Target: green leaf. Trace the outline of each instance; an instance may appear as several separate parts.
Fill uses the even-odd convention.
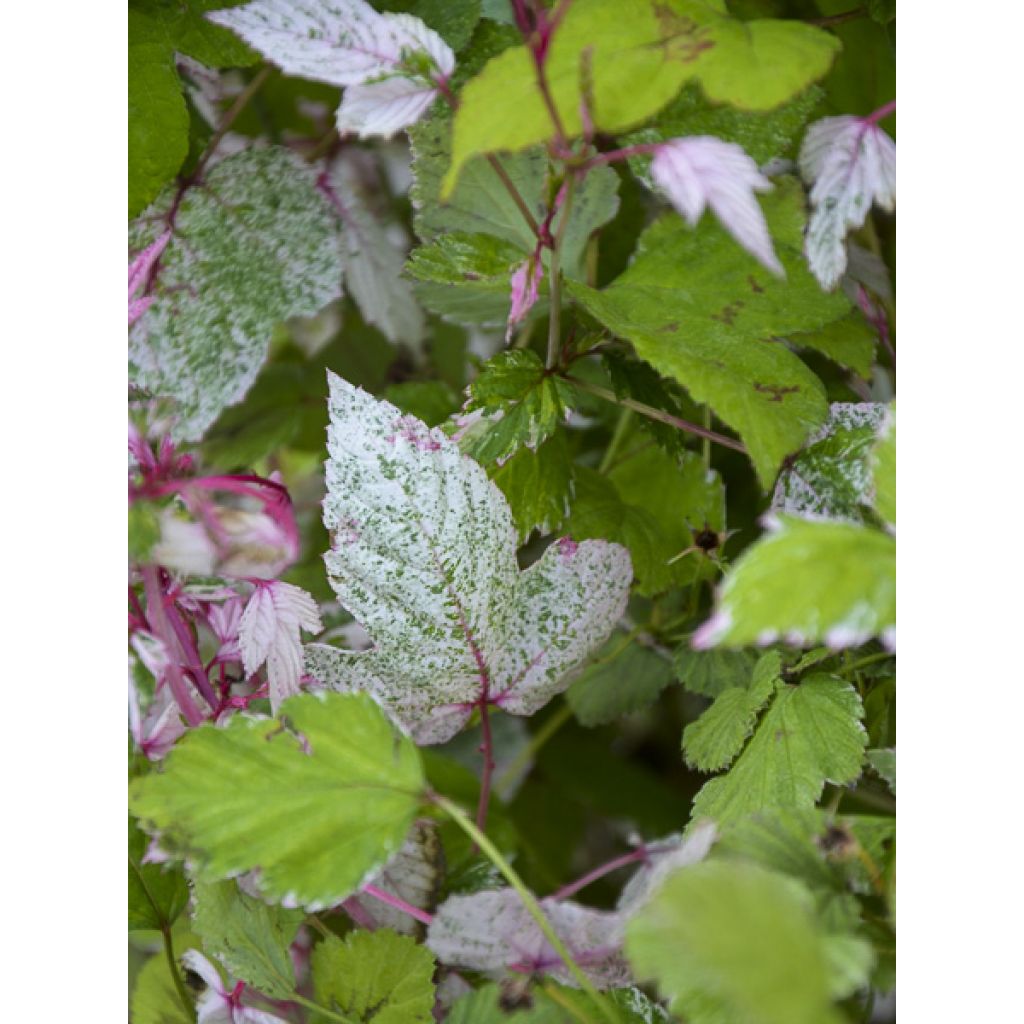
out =
[[[242,400],[265,360],[273,328],[287,317],[312,315],[341,294],[341,257],[335,216],[323,194],[316,188],[314,170],[284,148],[249,150],[227,158],[206,173],[202,183],[188,188],[176,208],[174,233],[161,257],[156,279],[149,292],[156,300],[131,329],[129,352],[131,381],[156,396],[169,396],[177,401],[176,436],[182,440],[198,440],[223,409]],[[178,191],[168,188],[130,232],[130,247],[134,252],[153,242],[162,232]]]
[[[811,439],[807,446],[786,464],[777,481],[772,503],[773,509],[805,518],[837,520],[856,523],[863,521],[862,507],[867,501],[871,483],[869,462],[878,427],[886,410],[880,403],[832,403],[828,421]]]
[[[372,932],[359,931],[350,933],[343,941],[331,934],[317,945],[312,955],[312,974],[317,1001],[343,1015],[349,1020],[377,1024],[433,1024],[434,987],[432,978],[435,967],[434,959],[428,950],[408,937],[383,929]],[[328,1018],[314,1013],[314,1024],[326,1024]]]
[[[142,863],[149,840],[134,818],[129,816],[128,825],[128,929],[163,929],[172,924],[187,904],[188,898],[188,887],[182,872],[176,866]]]
[[[139,973],[131,998],[131,1019],[134,1024],[196,1024],[196,1013],[186,1014],[162,949],[146,962]]]
[[[473,235],[486,234],[508,242],[518,250],[520,263],[536,249],[537,239],[499,175],[484,157],[473,158],[466,166],[454,191],[442,200],[441,181],[451,159],[451,113],[440,107],[435,113],[409,130],[413,158],[412,169],[414,180],[410,194],[414,209],[414,227],[422,242],[431,242],[455,232]],[[591,233],[614,217],[618,209],[618,175],[609,167],[598,167],[588,173],[581,186],[575,190],[568,223],[563,230],[561,269],[569,278],[584,277],[584,251]],[[549,162],[545,149],[537,147],[521,153],[501,156],[500,164],[537,223],[543,222],[550,199]],[[563,229],[564,209],[553,219],[551,231],[556,235]],[[545,250],[544,257],[546,268],[550,257]]]
[[[592,1019],[594,1005],[586,993],[548,981],[541,988],[524,980],[520,986],[507,981],[503,986],[492,982],[455,1001],[446,1020],[447,1024],[578,1024],[582,1020]],[[620,989],[604,991],[603,998],[614,1006],[621,1024],[669,1024],[669,1017],[659,1005],[653,1002],[637,988]]]
[[[742,754],[727,774],[707,782],[694,800],[693,819],[708,817],[722,824],[766,808],[814,806],[826,782],[845,786],[859,777],[867,738],[862,723],[863,707],[854,687],[828,675],[815,674],[793,687],[778,682],[772,702]]]
[[[820,352],[838,364],[853,370],[863,379],[869,380],[874,359],[877,337],[877,333],[865,319],[860,311],[856,310],[846,316],[816,330],[790,335],[790,341],[795,345]]]
[[[234,881],[208,883],[196,882],[194,890],[193,930],[201,937],[206,951],[219,959],[228,973],[270,996],[283,999],[290,998],[295,989],[295,976],[289,948],[305,916],[303,912],[269,905],[242,892]]]
[[[469,399],[465,407],[467,412],[479,409],[488,415],[499,414],[486,431],[474,435],[467,448],[469,454],[481,463],[502,462],[512,456],[522,445],[534,449],[551,436],[566,419],[573,400],[573,390],[560,379],[547,373],[542,362],[534,352],[526,349],[513,349],[499,353],[488,362],[468,389]]]
[[[560,431],[533,451],[525,446],[503,464],[493,468],[492,479],[505,496],[511,511],[520,543],[524,543],[535,529],[544,534],[556,531],[569,513],[572,488],[573,467],[564,434]]]
[[[627,927],[626,952],[639,977],[656,980],[660,993],[670,999],[670,1009],[693,1024],[717,1022],[757,1024],[833,1024],[841,1019],[831,1007],[829,958],[824,937],[813,915],[813,901],[808,891],[793,880],[752,865],[711,860],[675,872],[659,889],[659,899],[648,901]]]
[[[566,697],[578,721],[588,727],[605,724],[623,715],[637,711],[653,703],[663,689],[673,681],[672,664],[662,653],[619,632],[614,635],[567,691]]]
[[[294,696],[281,706],[282,721],[235,715],[224,729],[207,724],[185,735],[166,760],[163,772],[137,779],[130,789],[130,807],[152,828],[160,830],[163,848],[191,860],[197,880],[218,880],[259,867],[261,891],[271,900],[287,899],[311,909],[334,905],[350,894],[402,844],[421,799],[423,776],[417,752],[410,740],[397,734],[382,710],[367,695],[323,693]]]
[[[767,488],[783,458],[800,447],[810,432],[824,421],[827,410],[822,382],[778,339],[819,328],[847,315],[851,305],[842,293],[824,294],[808,270],[802,253],[804,217],[802,191],[793,179],[785,179],[761,203],[787,278],[783,281],[768,274],[709,216],[692,231],[675,213],[663,216],[642,234],[632,265],[611,285],[600,293],[575,282],[566,282],[569,293],[612,332],[632,342],[638,354],[660,372],[679,381],[696,401],[710,404],[718,416],[741,434],[763,485]]]
[[[437,380],[429,381],[406,381],[390,385],[383,390],[383,396],[403,411],[415,416],[432,427],[441,424],[458,411],[460,404],[459,398],[447,383]]]
[[[781,637],[792,644],[812,645],[823,641],[835,649],[859,644],[880,633],[886,639],[895,633],[895,539],[880,530],[853,524],[802,520],[779,515],[776,529],[748,548],[729,571],[721,587],[716,612],[695,635],[697,646],[767,644]]]
[[[868,0],[867,5],[868,12],[871,18],[883,26],[887,25],[896,18],[896,0]]]
[[[128,510],[128,547],[129,559],[136,563],[145,563],[150,560],[152,547],[159,540],[161,530],[157,506],[150,502],[141,499],[133,501]]]
[[[886,783],[894,795],[896,794],[896,752],[894,748],[883,748],[866,751],[867,760],[874,770]]]
[[[873,482],[875,495],[874,502],[876,509],[885,522],[894,529],[896,525],[896,434],[895,401],[890,406],[888,415],[881,429],[878,441],[872,453]]]
[[[772,696],[778,682],[781,665],[778,653],[764,655],[755,667],[749,688],[733,687],[723,691],[697,721],[690,724],[684,729],[682,744],[686,760],[689,765],[703,772],[719,771],[729,766],[753,731],[758,714]]]
[[[734,687],[747,686],[757,659],[754,653],[743,650],[715,649],[707,651],[695,651],[685,642],[677,647],[674,654],[674,665],[677,678],[688,691],[708,697],[716,697],[727,689]]]

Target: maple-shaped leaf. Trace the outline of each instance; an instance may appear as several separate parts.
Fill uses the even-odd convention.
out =
[[[209,19],[232,30],[289,74],[346,88],[338,114],[338,132],[388,138],[418,120],[438,94],[438,83],[444,84],[455,68],[454,54],[444,40],[420,19],[407,14],[379,13],[362,0],[257,0],[245,5],[209,14]]]
[[[243,663],[247,676],[251,675],[266,662],[271,704],[275,713],[283,700],[298,693],[303,667],[303,651],[299,629],[316,634],[323,628],[315,601],[307,592],[296,586],[278,581],[258,584],[241,617],[238,636]]]
[[[515,891],[509,888],[450,897],[441,905],[428,930],[427,945],[444,964],[482,971],[514,970],[518,972],[551,974],[560,981],[575,987],[576,983]],[[540,906],[576,963],[598,988],[611,988],[631,983],[631,976],[621,952],[624,918],[617,913],[590,909],[571,902],[548,899],[540,901]]]
[[[368,630],[376,646],[366,653],[353,653],[322,645],[307,645],[307,672],[331,689],[369,691],[419,743],[442,743],[462,729],[476,708],[493,704],[512,714],[531,715],[569,685],[574,670],[606,640],[625,607],[632,575],[628,554],[620,546],[600,540],[579,543],[565,537],[551,545],[539,560],[521,573],[516,562],[516,534],[507,500],[482,469],[443,434],[331,374],[325,523],[332,536],[332,549],[325,557],[329,580],[344,607]]]
[[[764,266],[782,278],[785,272],[774,251],[765,218],[755,196],[756,192],[771,191],[771,182],[760,173],[756,164],[741,146],[710,136],[698,136],[672,140],[659,146],[651,163],[651,178],[665,192],[670,201],[691,226],[695,226],[708,205],[729,234]]]
[[[838,283],[847,265],[845,238],[848,231],[862,226],[873,203],[890,213],[895,207],[895,142],[870,118],[840,116],[825,118],[811,125],[804,139],[799,158],[801,174],[811,188],[810,199],[813,210],[808,223],[805,250],[810,268],[825,289],[830,291]]]

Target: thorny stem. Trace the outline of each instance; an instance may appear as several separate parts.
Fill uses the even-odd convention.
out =
[[[649,856],[649,851],[646,847],[642,846],[635,850],[620,856],[594,869],[575,881],[564,885],[553,893],[548,898],[552,900],[564,900],[606,875],[622,867],[647,860]]]
[[[165,954],[169,971],[177,993],[178,998],[186,1014],[186,1019],[190,1020],[194,1017],[196,1010],[186,988],[180,972],[175,954],[170,926],[165,923],[161,928]]]
[[[747,450],[740,442],[728,437],[672,415],[664,411],[629,398],[620,398],[610,389],[567,375],[562,378],[582,390],[611,402],[640,413],[650,418],[711,441],[720,445],[745,454]]]
[[[595,1006],[610,1024],[620,1024],[618,1016],[610,1005],[605,1001],[587,976],[576,963],[535,898],[512,867],[486,835],[478,829],[466,813],[457,805],[442,795],[434,793],[431,797],[432,801],[461,827],[493,863],[520,897],[526,910],[533,918],[552,948],[562,960],[570,974],[579,986],[590,998]]]
[[[172,694],[190,727],[196,727],[204,721],[203,716],[193,701],[185,683],[175,652],[177,645],[176,640],[165,613],[162,588],[159,579],[159,570],[154,564],[141,567],[144,588],[146,596],[148,617],[155,634],[165,645],[169,656],[167,678]]]
[[[363,886],[361,892],[374,898],[414,918],[418,921],[429,926],[433,920],[433,916],[427,912],[408,903],[400,898],[373,885],[369,884]]]

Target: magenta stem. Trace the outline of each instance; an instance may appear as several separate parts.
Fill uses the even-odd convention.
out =
[[[896,111],[896,100],[894,99],[878,109],[871,114],[865,119],[868,124],[876,124]]]
[[[568,898],[602,877],[622,867],[646,860],[649,855],[649,850],[645,847],[641,847],[631,852],[620,856],[592,870],[579,879],[564,886],[557,890],[548,898],[556,901]]]
[[[168,596],[165,601],[165,612],[177,639],[188,668],[198,689],[212,709],[216,709],[219,702],[202,661],[193,636],[178,611],[173,599]]]
[[[596,154],[581,165],[581,170],[588,170],[593,167],[623,160],[639,155],[654,155],[663,144],[659,143],[650,143],[646,144],[639,144],[612,151]]]
[[[493,774],[495,766],[493,754],[493,741],[489,717],[487,688],[480,702],[482,742],[480,749],[483,757],[480,794],[476,817],[476,824],[481,831],[485,831]]]
[[[164,644],[167,649],[169,660],[167,677],[171,692],[189,725],[193,727],[201,725],[205,718],[193,702],[175,655],[177,646],[176,639],[166,616],[162,589],[159,579],[159,569],[151,564],[141,568],[147,604],[147,614],[154,633]]]
[[[365,885],[361,892],[371,896],[427,925],[431,924],[433,916],[427,912],[415,907],[403,900],[372,885]]]

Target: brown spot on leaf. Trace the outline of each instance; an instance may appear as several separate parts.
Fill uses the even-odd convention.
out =
[[[752,274],[748,276],[748,282],[752,290],[756,293],[763,293],[764,289]]]
[[[735,322],[736,317],[745,304],[742,300],[737,300],[725,306],[718,314],[711,314],[711,319],[716,320],[730,326]]]
[[[661,47],[664,51],[666,59],[689,63],[697,59],[701,53],[716,46],[714,40],[709,38],[710,26],[700,26],[692,19],[680,14],[670,7],[658,4],[654,8],[662,37],[656,45]]]
[[[799,386],[789,386],[767,385],[760,382],[754,382],[753,388],[760,393],[767,394],[770,396],[769,401],[780,403],[783,401],[785,395],[793,393],[797,393],[801,390]]]
[[[672,321],[658,329],[661,332],[674,332],[678,330],[679,326],[679,321]]]
[[[463,279],[469,281],[476,281],[481,279],[481,275],[474,272],[467,272],[469,271],[463,273]]]

